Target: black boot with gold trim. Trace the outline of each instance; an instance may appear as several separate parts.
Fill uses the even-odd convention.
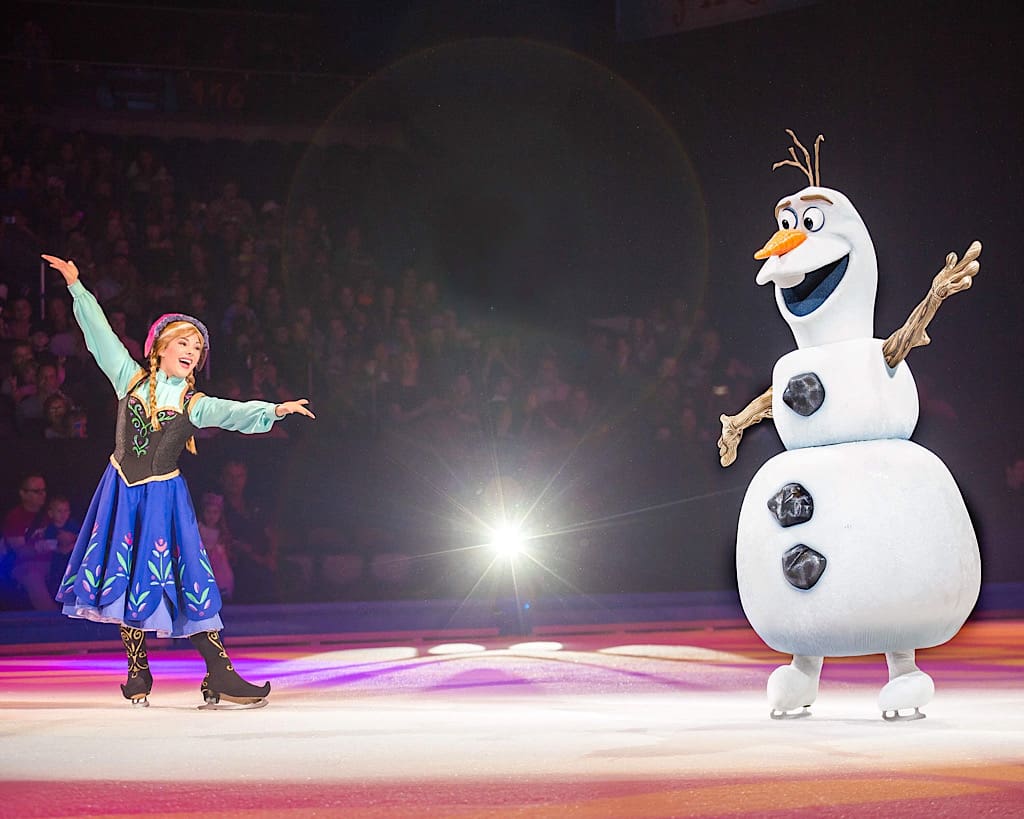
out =
[[[151,691],[153,680],[149,667],[145,633],[143,630],[121,625],[120,630],[121,637],[125,647],[128,663],[128,675],[126,683],[121,685],[121,690],[125,698],[130,700],[134,706],[148,707],[148,695]]]
[[[243,679],[234,669],[217,631],[207,631],[191,635],[189,639],[202,655],[207,667],[207,673],[201,685],[201,690],[206,704],[200,707],[209,709],[239,707],[254,708],[264,706],[271,689],[270,683],[266,682],[263,686],[256,686]],[[224,700],[234,705],[223,705],[220,700]]]

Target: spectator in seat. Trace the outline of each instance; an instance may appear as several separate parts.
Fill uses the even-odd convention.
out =
[[[199,507],[198,525],[201,538],[223,599],[228,601],[234,598],[235,582],[234,574],[229,557],[230,534],[224,519],[224,496],[212,493],[205,493],[202,497]]]
[[[276,602],[277,594],[276,573],[278,562],[276,537],[264,510],[248,496],[248,469],[244,461],[230,460],[224,464],[221,474],[221,485],[224,501],[223,519],[232,536],[233,568],[236,602]]]
[[[44,533],[49,521],[46,514],[46,500],[47,486],[45,478],[40,473],[30,472],[19,482],[19,504],[7,512],[3,519],[2,534],[7,547],[13,554],[13,564],[10,571],[10,576],[27,596],[30,607],[37,610],[54,610],[56,606],[51,593],[46,585],[53,551],[45,541]]]

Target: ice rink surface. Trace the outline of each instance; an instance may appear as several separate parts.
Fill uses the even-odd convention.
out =
[[[341,635],[308,644],[228,646],[241,673],[254,682],[270,679],[274,688],[267,708],[237,711],[198,711],[202,661],[189,647],[156,646],[149,654],[155,683],[148,708],[131,707],[120,695],[126,660],[115,650],[0,656],[0,816],[337,816],[354,817],[457,816],[624,817],[691,816],[1024,816],[1024,620],[971,621],[950,644],[919,653],[919,665],[935,679],[937,692],[922,721],[883,722],[875,697],[887,678],[883,657],[827,660],[810,718],[770,720],[763,687],[772,668],[788,659],[767,649],[745,623],[667,624],[481,640],[393,636],[359,644]]]

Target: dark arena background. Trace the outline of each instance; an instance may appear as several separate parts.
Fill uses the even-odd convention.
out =
[[[54,558],[29,579],[6,532],[0,554],[0,816],[679,817],[1021,816],[1024,811],[1024,472],[1021,188],[1021,12],[1016,2],[825,0],[208,0],[196,3],[12,0],[5,5],[0,82],[0,513],[20,506],[26,485],[45,487]],[[888,676],[883,656],[827,659],[810,719],[771,721],[764,688],[772,668],[789,661],[759,640],[740,608],[735,559],[738,512],[752,475],[783,447],[770,420],[746,431],[735,465],[719,466],[720,414],[735,414],[770,385],[775,361],[796,346],[752,255],[775,232],[774,204],[805,184],[787,159],[791,130],[808,147],[820,133],[821,184],[845,192],[865,220],[878,256],[877,338],[900,328],[950,254],[983,242],[975,285],[945,302],[928,330],[932,343],[909,354],[921,401],[915,440],[945,461],[966,501],[980,544],[983,588],[971,618],[950,642],[917,653],[937,689],[924,721],[884,722],[875,699]],[[224,398],[278,402],[308,395],[317,421],[291,417],[260,436],[205,430],[181,462],[207,545],[217,539],[226,644],[245,678],[274,685],[266,709],[199,712],[202,661],[186,640],[150,639],[151,707],[134,708],[120,694],[126,660],[115,625],[63,618],[52,599],[67,560],[64,534],[81,520],[114,445],[114,395],[78,336],[62,279],[39,254],[73,258],[130,352],[159,314],[178,310],[200,316],[211,328],[210,360],[198,389]],[[899,497],[878,516],[899,515]]]

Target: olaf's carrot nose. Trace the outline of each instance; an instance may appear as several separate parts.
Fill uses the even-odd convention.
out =
[[[754,254],[754,258],[759,260],[782,255],[796,248],[806,240],[807,236],[802,231],[790,229],[780,229],[773,235],[763,247]]]

